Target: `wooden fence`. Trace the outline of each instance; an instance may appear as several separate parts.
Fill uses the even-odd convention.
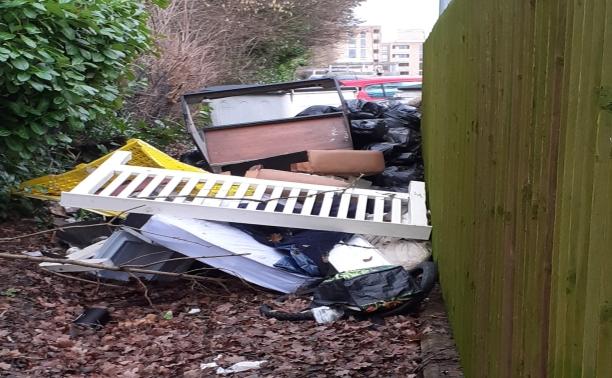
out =
[[[612,377],[612,0],[454,0],[435,26],[425,45],[424,92],[424,141],[430,208],[432,213],[434,254],[439,264],[442,285],[466,377]]]

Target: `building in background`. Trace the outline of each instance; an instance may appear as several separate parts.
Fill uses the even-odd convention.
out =
[[[397,40],[389,43],[385,43],[381,49],[384,53],[381,57],[380,62],[387,68],[385,74],[391,75],[412,76],[422,76],[423,58],[423,45],[425,38],[425,33],[421,30],[411,30],[407,29],[398,31]]]
[[[425,34],[423,30],[406,29],[397,31],[397,36],[394,41],[382,43],[381,26],[357,26],[347,40],[339,42],[327,64],[317,67],[303,69],[300,76],[303,78],[324,76],[329,74],[350,75],[366,75],[407,76],[422,76],[423,46]]]
[[[333,71],[339,71],[354,72],[374,74],[380,59],[381,26],[358,26],[347,40],[337,46],[337,58],[332,64]]]

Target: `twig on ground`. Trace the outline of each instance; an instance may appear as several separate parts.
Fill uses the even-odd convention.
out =
[[[91,263],[79,260],[72,260],[44,257],[38,257],[8,253],[0,253],[0,258],[23,260],[38,262],[49,262],[54,263],[76,265],[95,269],[117,271],[131,273],[139,273],[159,275],[204,281],[210,281],[215,282],[224,281],[223,279],[179,273],[158,271],[138,268],[115,266],[109,266],[101,264]]]
[[[107,283],[100,282],[98,277],[98,282],[79,277],[69,275],[44,269],[42,269],[46,272],[63,278],[66,278],[82,282],[93,284],[98,286],[104,286],[116,288],[127,288],[124,286]]]
[[[129,271],[130,276],[136,280],[143,289],[143,294],[145,298],[151,307],[157,311],[159,311],[159,310],[153,303],[151,299],[148,294],[149,290],[145,283],[137,276],[133,273]]]

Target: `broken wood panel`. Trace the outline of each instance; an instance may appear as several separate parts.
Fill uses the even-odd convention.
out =
[[[318,150],[349,149],[353,148],[348,129],[343,115],[340,113],[334,116],[317,119],[301,120],[297,118],[282,123],[210,128],[203,129],[202,134],[207,150],[211,165],[224,165],[266,158],[309,150]]]

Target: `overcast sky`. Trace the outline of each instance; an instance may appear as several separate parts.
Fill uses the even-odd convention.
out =
[[[395,40],[396,29],[421,29],[425,31],[426,35],[430,32],[438,17],[439,0],[366,0],[355,12],[356,17],[364,22],[364,24],[382,26],[382,38],[385,42]]]

